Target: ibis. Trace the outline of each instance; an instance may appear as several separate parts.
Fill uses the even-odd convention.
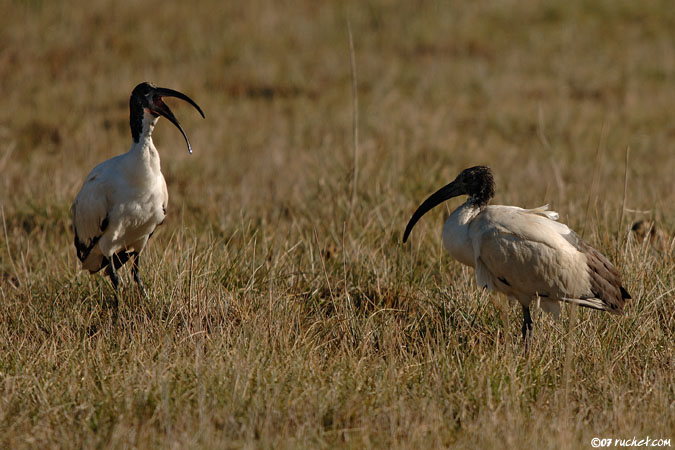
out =
[[[161,171],[159,154],[152,140],[152,132],[160,116],[164,117],[174,124],[182,133],[190,154],[192,150],[187,135],[167,104],[163,101],[163,97],[174,97],[188,102],[205,118],[203,111],[191,98],[181,92],[144,82],[134,87],[129,100],[132,143],[128,151],[105,161],[96,166],[87,176],[71,207],[72,223],[74,234],[74,244],[83,269],[93,274],[104,268],[112,284],[116,298],[119,281],[117,270],[128,261],[132,259],[132,274],[141,292],[145,295],[145,291],[139,271],[139,256],[157,226],[161,225],[165,219],[168,197],[166,182]]]
[[[537,301],[542,309],[558,317],[561,301],[621,315],[626,300],[631,298],[622,283],[620,274],[604,255],[592,247],[566,225],[557,221],[558,213],[548,210],[548,205],[533,209],[525,209],[513,206],[488,205],[495,192],[494,178],[488,166],[476,166],[463,170],[454,180],[431,195],[417,208],[407,225],[403,237],[405,244],[413,227],[425,213],[446,200],[462,195],[468,196],[467,200],[453,212],[445,222],[442,233],[443,245],[455,260],[474,268],[478,286],[502,293],[520,303],[523,314],[522,336],[525,343],[532,329],[530,305]]]

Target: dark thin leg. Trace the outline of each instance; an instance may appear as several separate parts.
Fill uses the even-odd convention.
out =
[[[139,253],[133,251],[132,256],[133,256],[132,263],[132,272],[134,279],[138,286],[141,293],[144,297],[148,297],[142,280],[139,271]]]
[[[522,334],[525,345],[527,345],[527,339],[528,335],[531,335],[532,331],[532,327],[533,323],[531,318],[529,306],[522,306],[523,314],[523,319]]]
[[[106,269],[106,275],[108,275],[113,286],[113,289],[117,295],[119,283],[119,278],[117,274],[113,264],[108,264],[107,268]]]
[[[114,266],[115,270],[116,270],[123,266],[128,260],[132,253],[123,251],[116,254],[111,258],[114,263]]]
[[[117,311],[119,302],[118,294],[119,278],[117,274],[113,263],[109,263],[106,269],[106,273],[110,279],[112,285],[114,290],[113,301],[114,310]]]

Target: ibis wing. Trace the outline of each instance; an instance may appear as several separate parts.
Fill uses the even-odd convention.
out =
[[[83,262],[83,268],[95,271],[99,269],[100,261],[93,261],[100,259],[100,253],[96,249],[99,239],[108,228],[109,222],[108,212],[110,208],[110,194],[108,186],[103,177],[94,170],[88,177],[74,201],[71,207],[71,211],[74,235],[74,242],[78,257]]]
[[[544,214],[541,210],[525,210],[513,207],[492,206],[485,209],[471,224],[470,235],[476,257],[477,277],[479,284],[494,289],[521,300],[533,299],[537,296],[554,300],[580,299],[586,297],[593,297],[588,269],[585,256],[570,242],[568,234],[573,233],[568,227],[549,218],[551,213]]]

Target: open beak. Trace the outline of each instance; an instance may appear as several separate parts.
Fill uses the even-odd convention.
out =
[[[183,100],[189,103],[200,113],[203,118],[206,118],[200,107],[188,96],[180,92],[166,88],[156,88],[154,98],[152,101],[152,107],[154,112],[166,118],[174,124],[181,132],[186,142],[190,154],[192,154],[192,149],[187,136],[180,124],[170,109],[163,101],[161,97],[175,97]]]
[[[430,196],[417,208],[406,227],[403,238],[403,244],[407,241],[408,237],[414,226],[422,216],[439,204],[451,198],[464,194],[464,192],[461,184],[454,180],[454,181],[441,188]]]

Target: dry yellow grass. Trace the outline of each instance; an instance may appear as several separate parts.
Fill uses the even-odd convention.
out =
[[[675,11],[669,1],[620,1],[386,2],[158,2],[59,2],[2,0],[0,24],[0,203],[3,228],[0,255],[0,447],[348,448],[585,448],[593,437],[675,439],[675,268],[673,260],[627,239],[632,221],[645,217],[630,210],[648,210],[666,230],[673,230],[675,144]],[[558,323],[536,312],[534,341],[528,358],[521,353],[519,309],[476,288],[472,272],[449,259],[440,244],[441,211],[420,222],[410,245],[400,245],[402,229],[420,200],[469,165],[489,164],[496,174],[498,203],[535,207],[549,202],[562,219],[616,262],[633,297],[623,317],[567,308]],[[207,121],[177,103],[174,108],[196,151],[190,157],[176,129],[162,121],[154,132],[170,194],[168,219],[146,251],[142,267],[151,298],[140,299],[126,269],[118,322],[103,305],[111,286],[104,280],[79,272],[72,241],[68,208],[86,173],[99,162],[129,148],[128,95],[141,80],[185,91],[203,107]],[[352,26],[359,91],[359,183],[349,225],[352,167],[352,95],[347,19]],[[625,147],[630,147],[626,209],[622,220]]]

